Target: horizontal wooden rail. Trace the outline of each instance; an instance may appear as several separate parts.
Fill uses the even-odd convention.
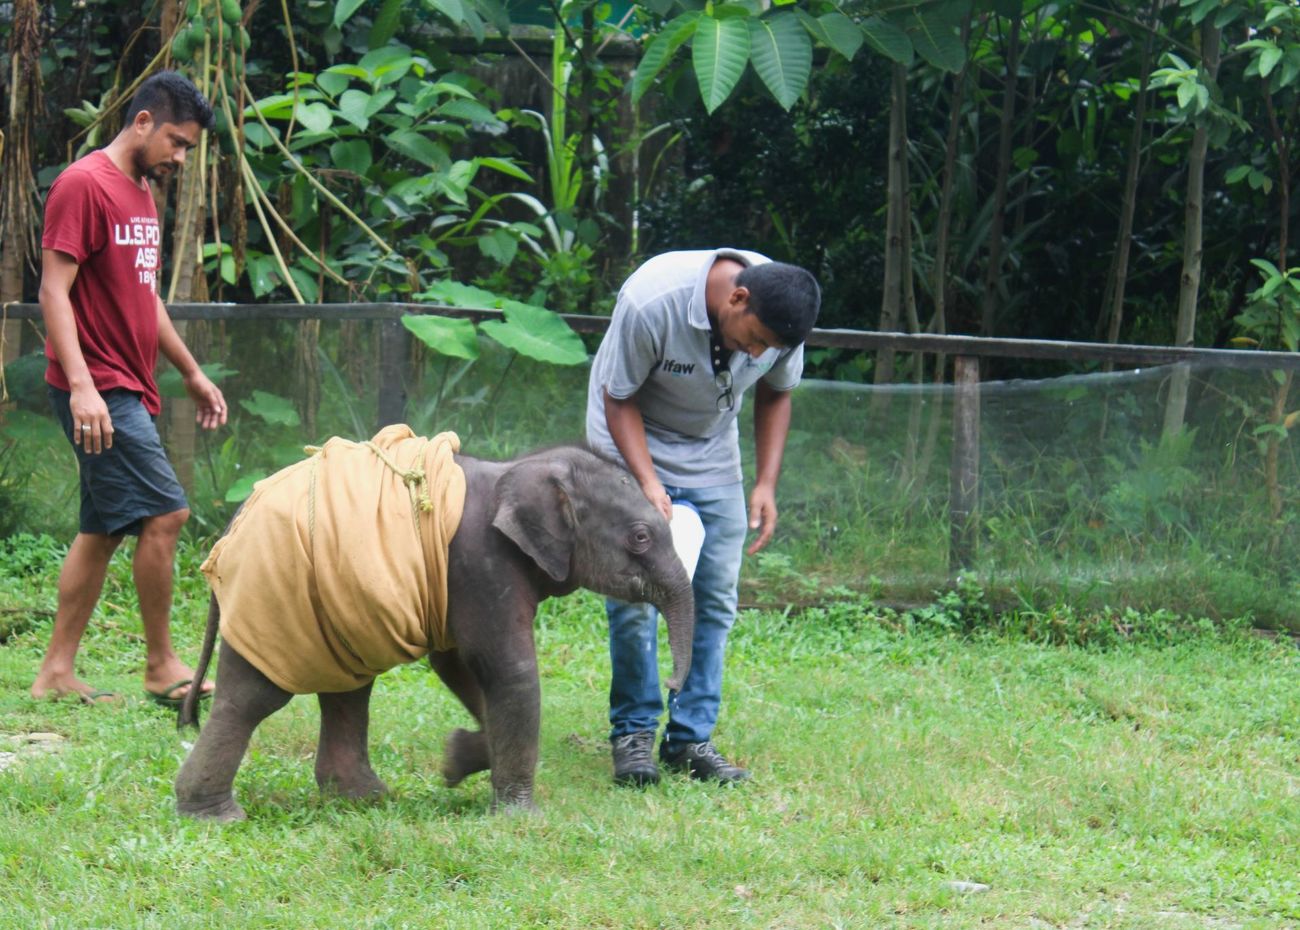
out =
[[[972,336],[893,333],[843,329],[814,329],[806,341],[809,346],[865,350],[891,348],[901,352],[918,352],[970,357],[1031,359],[1070,362],[1109,362],[1123,367],[1185,362],[1217,367],[1260,370],[1300,370],[1300,353],[1141,345],[976,337]],[[371,321],[398,319],[406,315],[434,314],[480,320],[500,318],[501,310],[453,308],[424,303],[237,304],[231,303],[174,303],[168,309],[174,320],[318,319],[328,321],[356,320]],[[608,327],[609,317],[569,314],[562,317],[579,333],[603,333]],[[37,304],[13,303],[6,305],[3,313],[10,319],[40,319],[40,310]]]

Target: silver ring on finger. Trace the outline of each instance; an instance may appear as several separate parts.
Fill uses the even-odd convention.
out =
[[[92,426],[89,424],[82,424],[80,428],[83,432],[92,430]]]

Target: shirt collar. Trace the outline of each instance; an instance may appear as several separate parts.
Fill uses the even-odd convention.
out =
[[[706,299],[706,288],[709,273],[715,262],[721,258],[734,259],[747,268],[752,264],[748,256],[741,251],[731,248],[720,248],[709,253],[698,274],[688,313],[688,320],[691,326],[707,332],[711,328],[707,312]]]

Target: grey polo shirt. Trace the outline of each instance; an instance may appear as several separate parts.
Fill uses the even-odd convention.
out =
[[[616,399],[635,398],[643,418],[649,451],[661,481],[668,486],[709,487],[738,482],[742,479],[737,422],[743,392],[760,379],[779,392],[792,389],[799,383],[803,366],[802,347],[769,349],[756,359],[740,352],[732,353],[729,365],[733,379],[734,409],[718,411],[719,388],[715,386],[710,359],[709,324],[705,302],[705,288],[709,270],[718,258],[732,258],[747,266],[771,261],[758,253],[731,249],[669,252],[650,259],[627,279],[620,291],[609,328],[593,360],[589,382],[586,424],[588,442],[596,449],[622,462],[606,421],[603,391]]]

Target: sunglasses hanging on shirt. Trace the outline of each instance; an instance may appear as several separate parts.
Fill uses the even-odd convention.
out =
[[[729,412],[734,409],[735,403],[732,389],[733,383],[732,374],[729,367],[730,355],[726,350],[717,334],[711,330],[710,335],[710,358],[713,374],[714,385],[721,391],[715,402],[716,409],[720,412]]]

